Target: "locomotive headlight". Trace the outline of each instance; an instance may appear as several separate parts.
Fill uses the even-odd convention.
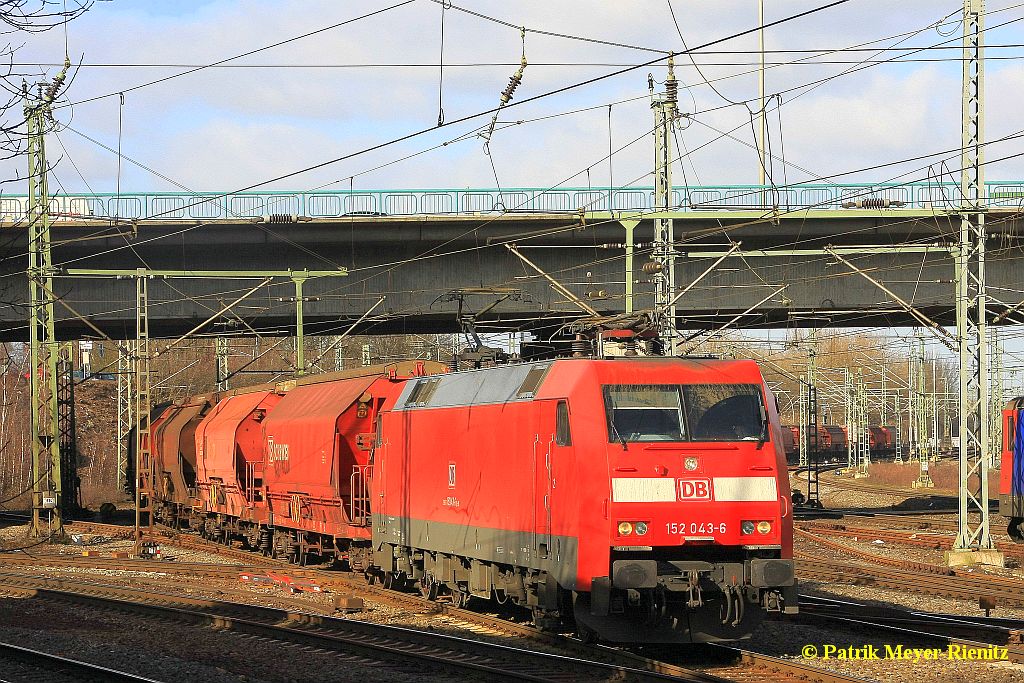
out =
[[[637,535],[645,535],[648,530],[648,525],[643,522],[637,522],[634,526],[635,531]]]
[[[764,534],[768,534],[771,530],[771,523],[768,521],[760,521],[757,525],[757,529],[759,533]]]
[[[633,524],[629,522],[623,521],[618,524],[618,534],[621,536],[627,536],[631,534],[633,530]]]
[[[741,522],[741,533],[745,535],[749,535],[754,533],[755,529],[755,523],[752,521],[746,520]]]
[[[687,471],[693,471],[697,469],[698,463],[698,459],[695,457],[687,457],[684,462],[684,466]]]

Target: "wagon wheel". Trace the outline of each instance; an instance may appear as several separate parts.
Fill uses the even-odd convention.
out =
[[[395,584],[395,573],[390,571],[384,573],[382,584],[385,589],[392,589]]]
[[[377,575],[372,571],[368,570],[364,572],[364,579],[368,585],[374,585],[377,579]]]
[[[420,592],[423,597],[434,602],[438,597],[439,585],[435,578],[431,573],[424,573],[420,580]]]
[[[456,606],[462,608],[467,608],[470,602],[471,596],[467,587],[460,586],[453,596]]]

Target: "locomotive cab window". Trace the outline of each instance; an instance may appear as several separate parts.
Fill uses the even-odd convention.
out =
[[[682,385],[687,422],[690,426],[692,441],[719,441],[758,440],[766,437],[767,424],[760,387],[755,385],[716,384]]]
[[[767,415],[759,385],[733,384],[697,384],[693,385],[612,385],[604,388],[610,442],[695,441],[762,441],[767,439]]]
[[[681,399],[678,387],[669,385],[617,385],[605,387],[605,400],[611,441],[630,441],[634,442],[657,441],[684,441]]]
[[[556,445],[561,446],[571,446],[572,442],[569,419],[568,405],[566,401],[558,401],[556,408]]]

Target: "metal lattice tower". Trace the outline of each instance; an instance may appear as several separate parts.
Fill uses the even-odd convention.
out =
[[[128,479],[130,450],[129,445],[129,436],[134,423],[133,367],[134,347],[134,341],[125,341],[118,345],[118,353],[116,381],[117,409],[117,482],[119,487],[126,491],[130,490]]]
[[[63,534],[62,511],[64,507],[58,434],[59,413],[57,399],[57,366],[58,345],[54,329],[53,269],[51,251],[49,201],[44,136],[52,102],[66,68],[45,92],[40,85],[37,97],[30,97],[27,86],[23,86],[28,139],[28,270],[30,313],[29,325],[30,349],[29,381],[31,390],[31,412],[30,421],[33,493],[32,512],[32,532],[35,536]],[[53,511],[48,531],[44,522],[43,510]]]
[[[846,423],[847,437],[846,443],[847,455],[847,470],[852,471],[857,463],[857,432],[855,387],[852,380],[852,375],[849,369],[843,368],[843,382],[844,415]]]
[[[228,390],[230,383],[228,377],[230,372],[229,367],[229,351],[228,338],[222,335],[218,335],[215,339],[216,381],[216,389],[218,392]]]
[[[928,409],[926,393],[925,352],[925,346],[924,339],[918,335],[916,341],[916,349],[911,349],[911,358],[913,373],[910,389],[915,398],[912,410],[912,417],[914,424],[914,448],[919,464],[919,476],[912,485],[916,488],[933,488],[934,484],[929,471],[932,452],[928,438]]]
[[[929,399],[927,391],[926,357],[924,339],[918,336],[915,377],[916,386],[915,393],[915,418],[918,459],[924,463],[933,459],[929,433]]]
[[[992,342],[990,347],[992,355],[991,370],[991,391],[989,416],[990,420],[990,453],[994,467],[1001,467],[1001,449],[1003,441],[1003,429],[1002,408],[1005,400],[1004,395],[1003,370],[1003,347],[996,328],[992,329]]]
[[[808,435],[808,398],[807,385],[805,381],[801,380],[799,386],[799,424],[798,465],[801,467],[806,467],[808,463],[809,442]]]
[[[343,338],[339,336],[336,336],[332,338],[334,346],[334,371],[340,371],[345,369],[345,351],[342,344]]]
[[[675,263],[674,224],[672,218],[654,218],[654,243],[651,258],[658,271],[651,276],[655,286],[655,309],[660,315],[660,336],[666,355],[677,356],[676,306],[674,302],[675,294]],[[655,189],[654,206],[658,211],[669,212],[672,208],[672,130],[678,114],[677,105],[677,82],[674,75],[672,56],[668,62],[668,76],[665,83],[665,93],[658,95],[654,94],[653,80],[649,75],[649,84],[652,101],[651,106],[655,116],[654,136],[655,146],[654,182]]]
[[[854,412],[856,428],[855,435],[856,442],[855,447],[857,464],[861,475],[866,476],[871,462],[869,434],[867,412],[867,401],[862,368],[857,368],[854,401]]]
[[[57,365],[58,448],[60,459],[61,493],[61,510],[65,517],[74,516],[80,510],[80,481],[77,473],[78,455],[75,412],[74,373],[74,349],[78,345],[74,342],[64,342],[59,345]]]
[[[983,42],[984,0],[964,0],[963,19],[963,74],[962,78],[961,223],[955,258],[956,310],[959,369],[959,392],[961,404],[959,419],[959,472],[958,532],[951,558],[959,551],[972,550],[993,551],[994,545],[990,532],[988,471],[990,458],[989,444],[988,359],[986,320],[985,252],[984,177],[984,61]]]
[[[805,380],[800,386],[801,393],[800,397],[799,464],[802,468],[810,464],[810,453],[817,450],[817,404],[816,393],[811,391],[816,381],[816,341],[812,330],[809,340],[808,357]]]
[[[137,555],[141,553],[144,543],[154,538],[154,464],[152,459],[150,397],[151,386],[148,308],[148,276],[145,269],[140,268],[135,278],[137,298],[136,331],[136,342],[134,358],[134,373],[135,457],[136,485],[135,550]]]

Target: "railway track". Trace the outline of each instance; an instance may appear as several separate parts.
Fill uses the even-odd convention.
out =
[[[7,643],[0,643],[0,679],[6,683],[39,683],[43,681],[50,683],[161,683],[157,680],[48,653]]]
[[[808,537],[814,542],[861,558],[866,564],[817,559],[804,552],[797,552],[797,573],[799,578],[856,585],[875,586],[921,594],[973,601],[983,597],[994,600],[996,605],[1024,607],[1024,583],[1020,579],[989,574],[963,574],[944,566],[896,559],[862,551],[798,529],[798,534]]]
[[[844,537],[862,541],[867,540],[880,540],[890,544],[939,550],[951,550],[955,538],[952,534],[956,529],[955,524],[922,524],[912,529],[895,529],[879,526],[859,526],[828,522],[801,523],[798,529],[820,536],[824,534],[833,537]],[[1006,556],[1019,560],[1024,560],[1024,547],[1016,543],[996,543],[996,548]]]
[[[438,674],[475,675],[504,680],[547,682],[583,680],[594,681],[687,681],[721,683],[728,679],[677,667],[668,672],[646,671],[620,663],[609,663],[504,646],[442,634],[300,612],[196,598],[80,581],[33,578],[0,573],[0,590],[8,594],[50,601],[70,602],[96,610],[113,610],[202,627],[212,627],[269,640],[371,658],[386,667],[398,665],[407,674],[411,665]]]
[[[967,648],[983,649],[991,645],[1004,647],[1009,661],[1024,664],[1024,620],[976,617],[928,612],[872,605],[856,601],[801,595],[801,615],[797,620],[810,623],[823,622],[851,627],[864,627],[873,631],[882,630],[907,638],[926,641],[930,640],[942,646],[956,645]]]
[[[905,498],[927,498],[937,501],[951,500],[955,504],[958,491],[949,489],[897,487],[891,484],[872,482],[870,478],[864,478],[858,479],[833,475],[824,476],[819,480],[821,485],[846,490],[858,491],[880,495],[886,495]],[[990,494],[990,503],[994,505],[998,504],[998,493],[994,496]],[[955,509],[951,506],[949,512],[955,512]],[[993,490],[998,491],[997,485]]]
[[[242,554],[255,564],[247,568],[267,569],[266,561],[276,567],[287,566],[289,575],[313,579],[325,587],[371,598],[380,602],[418,612],[433,612],[480,634],[522,637],[552,646],[584,660],[595,658],[606,660],[624,670],[638,670],[653,680],[750,681],[801,681],[807,683],[854,683],[862,679],[832,673],[800,661],[769,656],[743,649],[724,646],[715,647],[724,663],[712,673],[700,673],[686,667],[619,649],[588,644],[557,634],[542,632],[528,624],[457,607],[448,603],[428,601],[415,594],[397,592],[366,584],[361,580],[343,572],[297,567],[201,539],[180,534],[170,541],[176,544],[183,538],[190,538],[188,547],[216,554],[235,556]],[[43,555],[36,558],[21,557],[9,563],[19,567],[46,566],[57,568],[119,570],[151,575],[154,588],[143,592],[145,596],[154,595],[161,587],[160,575],[188,578],[199,575],[210,578],[236,579],[242,566],[167,562],[61,555]],[[0,590],[12,590],[11,581],[29,581],[19,585],[24,590],[30,590],[39,577],[0,575]],[[277,597],[295,607],[286,614],[296,614],[310,607],[309,603]],[[308,614],[300,618],[320,623],[331,618]],[[247,591],[222,591],[243,598]],[[88,584],[88,591],[96,591],[95,584]],[[360,622],[340,620],[347,624]],[[68,585],[64,578],[59,585]],[[163,596],[161,600],[178,596]],[[197,598],[186,598],[190,603]]]
[[[350,575],[321,570],[299,570],[299,574],[322,581],[326,586],[348,590],[371,596],[377,600],[415,610],[434,609],[440,614],[452,617],[492,632],[512,634],[556,646],[584,657],[593,656],[595,650],[644,670],[675,676],[687,670],[669,662],[642,656],[622,649],[591,645],[557,634],[539,631],[531,625],[455,606],[447,602],[430,601],[414,594],[400,592],[364,583]],[[857,683],[860,679],[827,671],[798,660],[775,657],[736,647],[718,645],[713,647],[734,661],[733,665],[715,669],[715,674],[733,681],[765,681],[816,683]],[[189,538],[193,548],[215,553],[227,546],[180,533],[175,539]],[[280,561],[274,561],[292,568],[289,572],[295,572],[294,566]]]

